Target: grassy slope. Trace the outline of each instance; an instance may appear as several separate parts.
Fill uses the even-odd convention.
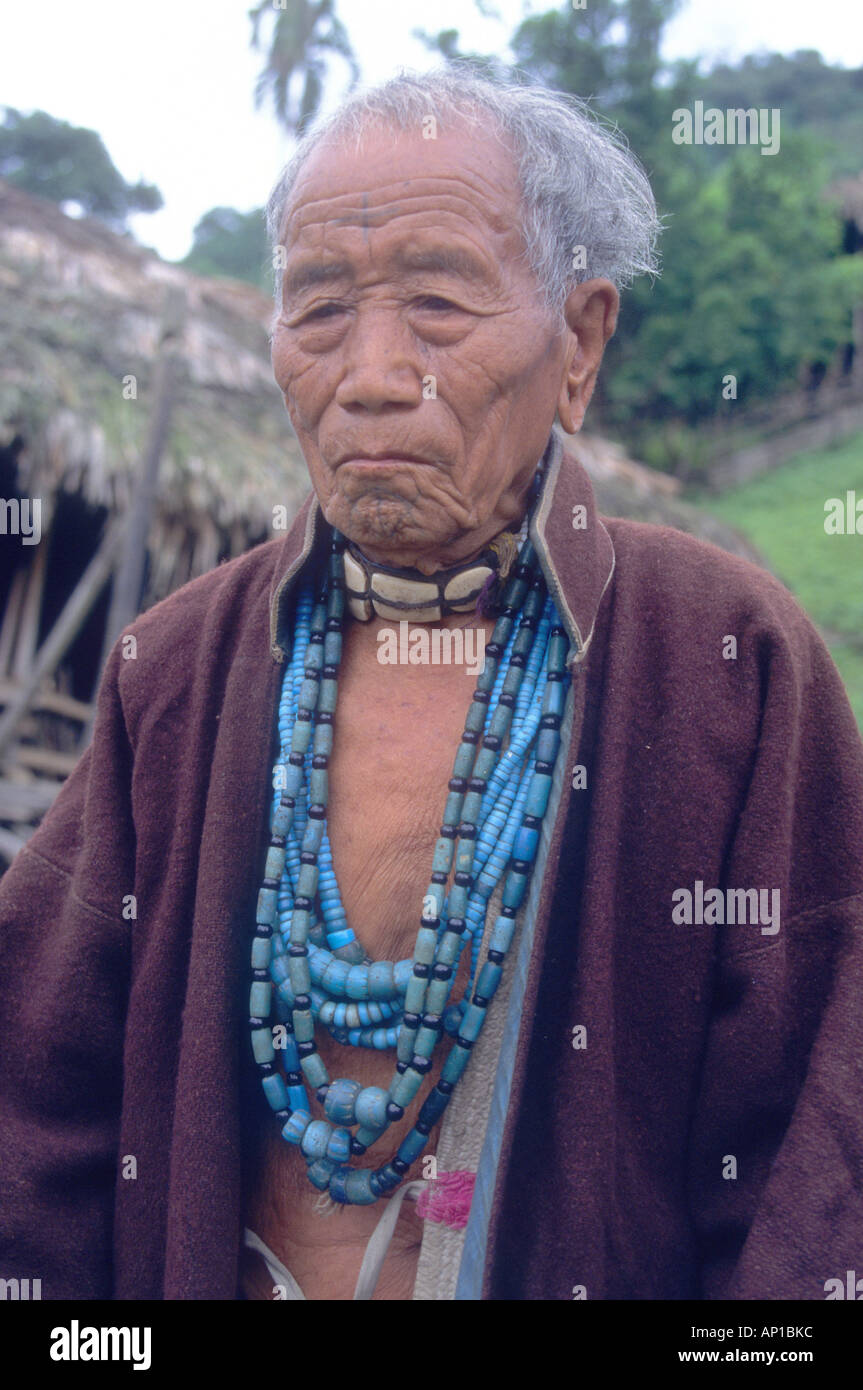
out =
[[[859,501],[863,496],[863,433],[832,449],[798,456],[782,468],[724,494],[721,498],[695,497],[698,504],[746,534],[762,553],[775,574],[785,583],[823,632],[841,675],[859,723],[863,730],[863,535],[827,535],[824,530],[824,504],[829,497],[845,497],[846,490],[854,490]]]

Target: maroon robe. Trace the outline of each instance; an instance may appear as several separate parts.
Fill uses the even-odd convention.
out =
[[[591,640],[576,674],[570,765],[586,768],[586,786],[563,793],[542,892],[485,1250],[484,1299],[567,1299],[582,1285],[588,1298],[825,1298],[824,1283],[863,1263],[863,748],[841,682],[820,638],[783,585],[750,564],[668,528],[598,517],[585,471],[556,454],[537,535],[543,567],[571,635]],[[43,1298],[235,1299],[242,1220],[243,1133],[272,1121],[253,1068],[246,1026],[249,946],[265,851],[276,706],[296,572],[325,545],[327,529],[311,493],[288,533],[187,585],[135,621],[136,657],[115,646],[100,686],[94,740],[44,821],[0,883],[0,1277],[41,1277]],[[697,913],[700,889],[779,889],[781,926],[674,921],[685,889]],[[572,1047],[576,1026],[585,1026],[587,1047]]]

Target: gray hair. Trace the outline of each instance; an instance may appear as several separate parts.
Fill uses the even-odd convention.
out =
[[[358,148],[365,130],[374,123],[400,130],[419,130],[431,115],[437,123],[451,118],[488,131],[489,126],[509,144],[516,161],[522,201],[522,229],[529,261],[550,314],[557,315],[573,286],[589,278],[606,277],[622,290],[640,273],[658,273],[656,246],[661,226],[648,178],[616,128],[605,125],[582,99],[510,79],[482,75],[467,65],[456,64],[426,73],[403,72],[379,85],[351,93],[334,112],[316,121],[303,135],[273,189],[267,207],[267,227],[272,246],[279,244],[291,192],[304,162],[320,144],[354,141]],[[573,263],[584,259],[583,269]]]

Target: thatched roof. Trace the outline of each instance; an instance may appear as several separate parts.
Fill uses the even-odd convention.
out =
[[[0,182],[0,447],[20,435],[19,484],[22,494],[42,497],[44,519],[58,491],[79,491],[90,502],[120,513],[126,509],[150,418],[153,371],[166,287],[177,286],[186,294],[187,320],[181,347],[182,370],[168,448],[160,471],[157,514],[151,539],[150,598],[160,597],[186,578],[211,568],[227,549],[232,555],[272,533],[272,506],[283,502],[291,516],[309,487],[307,470],[271,372],[268,340],[272,302],[250,285],[195,276],[93,220],[69,218],[57,206]],[[622,449],[594,436],[564,441],[592,475],[601,511],[678,526],[745,555],[754,553],[736,534],[677,499],[678,483],[629,460]],[[137,377],[137,401],[123,400],[123,377]]]
[[[160,470],[158,508],[152,540],[155,559],[194,542],[193,574],[213,566],[229,538],[232,554],[271,531],[273,504],[283,501],[291,514],[309,487],[307,471],[270,368],[268,340],[272,301],[249,285],[193,275],[91,219],[68,218],[56,205],[0,183],[0,445],[20,435],[19,482],[22,493],[42,497],[44,510],[59,490],[79,492],[92,504],[123,512],[151,417],[153,371],[166,288],[177,285],[185,294],[188,318],[179,348],[182,364],[169,444]],[[123,399],[123,377],[137,378],[137,400]]]

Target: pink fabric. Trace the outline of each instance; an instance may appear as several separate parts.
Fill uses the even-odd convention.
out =
[[[419,1196],[416,1206],[417,1213],[421,1218],[442,1223],[454,1229],[462,1229],[466,1226],[472,1199],[476,1173],[466,1170],[450,1172],[439,1172],[436,1179]]]

